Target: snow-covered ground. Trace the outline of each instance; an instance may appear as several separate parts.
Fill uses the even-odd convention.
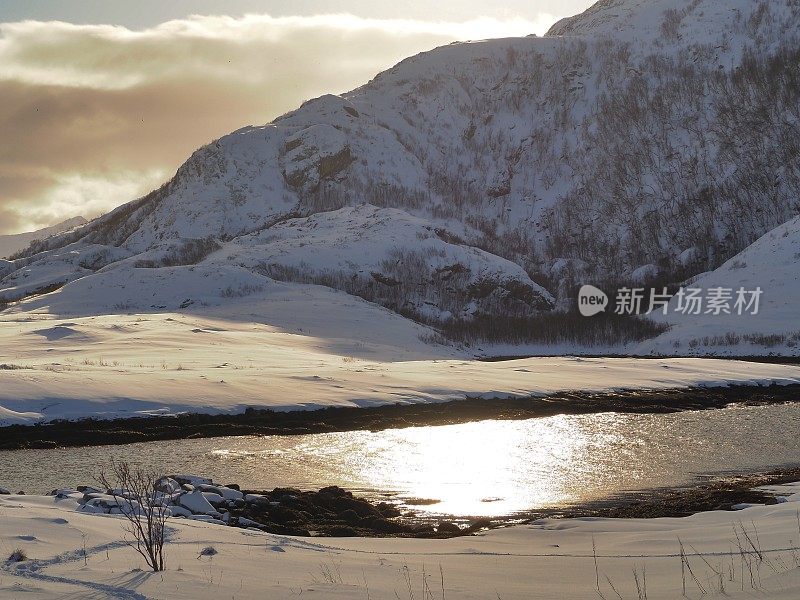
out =
[[[0,316],[0,346],[3,350],[0,371],[0,424],[31,423],[61,418],[112,417],[183,412],[241,412],[251,406],[288,410],[333,406],[373,406],[396,403],[440,402],[468,397],[501,398],[573,390],[657,389],[735,384],[759,385],[800,383],[800,366],[699,359],[596,359],[568,357],[534,358],[504,362],[480,362],[464,352],[430,341],[432,331],[377,306],[321,286],[271,283],[247,296],[212,306],[210,297],[188,307],[129,314],[100,314],[84,317],[81,305],[70,300],[69,288],[36,299],[37,307]],[[178,301],[194,292],[182,280],[165,278],[162,287]],[[208,279],[222,278],[204,290],[228,286],[225,273],[209,273]],[[74,307],[73,315],[58,310],[62,300]],[[120,284],[102,288],[126,297]],[[141,294],[138,280],[127,284]]]
[[[118,517],[77,513],[75,500],[30,496],[0,496],[0,597],[12,599],[112,598],[130,600],[193,598],[200,600],[263,598],[377,599],[534,599],[639,598],[636,585],[651,600],[682,598],[684,580],[687,598],[762,598],[793,600],[800,596],[800,563],[797,516],[800,485],[779,487],[789,501],[772,506],[754,506],[735,512],[714,511],[685,518],[543,520],[534,524],[448,540],[325,538],[296,538],[179,519],[170,520],[166,572],[155,574],[145,571],[143,561],[124,543],[123,520]],[[3,562],[18,547],[29,559],[19,563]],[[218,552],[212,557],[200,555],[209,545]],[[681,561],[681,542],[686,558]]]

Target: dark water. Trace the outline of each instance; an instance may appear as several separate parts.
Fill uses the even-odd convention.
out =
[[[122,446],[0,452],[0,486],[42,494],[54,488],[90,483],[111,456],[152,466],[164,472],[189,472],[213,477],[216,481],[260,489],[284,486],[315,488],[334,484],[370,495],[389,492],[419,511],[460,515],[506,515],[517,511],[599,499],[621,491],[690,483],[696,475],[735,470],[751,470],[800,463],[800,404],[795,404],[656,415],[601,414],[561,416],[515,421],[484,421],[466,424],[368,432],[363,431],[299,436],[217,438],[152,442]],[[436,502],[418,504],[419,499]]]

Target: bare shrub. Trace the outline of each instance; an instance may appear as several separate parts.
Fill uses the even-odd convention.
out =
[[[158,259],[142,259],[138,260],[133,264],[137,268],[153,268],[192,265],[197,264],[210,254],[221,248],[221,244],[211,237],[195,238],[181,240],[178,245],[174,247]]]
[[[204,238],[184,240],[180,247],[175,249],[166,255],[162,261],[162,266],[179,266],[196,264],[221,247],[217,241],[210,237]]]
[[[144,559],[149,568],[156,572],[164,571],[165,564],[166,523],[171,514],[167,507],[164,495],[158,488],[159,475],[155,471],[132,466],[124,461],[116,461],[112,459],[109,472],[102,471],[98,478],[100,483],[117,502],[121,513],[127,521],[125,530],[133,539],[125,538],[125,543],[138,552]]]
[[[248,296],[263,291],[264,289],[263,285],[243,284],[236,288],[229,286],[220,292],[220,296],[224,298],[236,298]]]
[[[20,548],[16,548],[10,555],[7,560],[8,562],[15,563],[23,562],[28,560],[28,557],[25,551]]]
[[[665,11],[663,20],[661,26],[661,34],[664,39],[673,40],[677,39],[679,35],[679,30],[682,18],[681,13],[676,9],[672,8]]]
[[[746,334],[741,337],[749,343],[756,345],[768,347],[774,347],[786,343],[787,339],[787,336],[783,334]]]

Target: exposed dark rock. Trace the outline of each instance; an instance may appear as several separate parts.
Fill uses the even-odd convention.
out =
[[[292,488],[277,488],[271,491],[257,491],[241,490],[245,495],[241,503],[228,504],[229,525],[243,527],[254,527],[273,533],[291,535],[306,535],[289,531],[306,531],[318,536],[350,537],[355,536],[379,537],[384,536],[413,537],[451,537],[455,535],[463,535],[467,532],[459,528],[437,531],[431,525],[415,523],[412,515],[401,516],[401,511],[393,504],[386,502],[373,503],[337,486],[331,486],[315,491],[303,491]]]
[[[399,517],[401,514],[400,510],[395,506],[389,503],[383,502],[379,502],[375,507],[381,514],[384,517],[388,518]]]
[[[469,525],[467,529],[467,533],[474,533],[480,531],[484,529],[488,529],[493,527],[493,523],[487,519],[480,519]]]
[[[344,525],[335,525],[333,526],[325,527],[320,530],[320,533],[330,537],[355,537],[359,535],[355,528]]]
[[[457,524],[447,521],[443,521],[438,524],[437,530],[440,534],[459,535],[463,534],[464,532]]]
[[[360,516],[354,511],[350,509],[346,509],[339,514],[339,517],[347,523],[351,525],[358,525],[362,520]]]

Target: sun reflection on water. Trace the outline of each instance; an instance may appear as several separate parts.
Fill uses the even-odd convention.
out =
[[[566,504],[586,497],[587,488],[601,492],[606,478],[606,462],[619,459],[621,436],[609,430],[615,421],[611,415],[592,415],[591,419],[580,416],[557,416],[524,421],[486,421],[448,426],[420,427],[373,432],[358,431],[310,436],[262,439],[271,449],[254,450],[253,438],[227,442],[227,448],[213,451],[213,455],[220,460],[237,462],[247,460],[268,479],[273,461],[292,461],[296,475],[303,474],[295,484],[303,486],[306,477],[311,487],[332,483],[354,490],[396,492],[399,499],[421,511],[448,514],[484,516],[506,515],[531,508]],[[247,448],[236,448],[241,443]]]
[[[489,515],[506,514],[532,506],[542,506],[560,503],[570,499],[570,493],[563,474],[579,461],[587,446],[586,436],[567,419],[556,417],[537,421],[533,430],[508,427],[508,423],[493,421],[446,427],[427,427],[398,430],[371,440],[367,447],[368,461],[353,461],[352,467],[362,478],[384,488],[405,490],[405,495],[415,498],[441,501],[428,507],[443,513]]]
[[[736,406],[721,410],[664,414],[601,414],[561,416],[515,421],[485,421],[458,425],[294,436],[232,437],[165,441],[97,448],[88,453],[82,448],[13,451],[0,465],[0,484],[34,493],[46,493],[54,488],[92,483],[91,475],[105,467],[109,456],[170,472],[189,472],[214,478],[220,483],[237,483],[248,489],[270,489],[281,485],[313,490],[331,484],[376,498],[388,492],[420,512],[458,515],[495,516],[555,505],[589,501],[626,490],[689,483],[695,474],[766,468],[800,463],[800,403],[765,407]],[[415,500],[437,501],[418,505]]]

